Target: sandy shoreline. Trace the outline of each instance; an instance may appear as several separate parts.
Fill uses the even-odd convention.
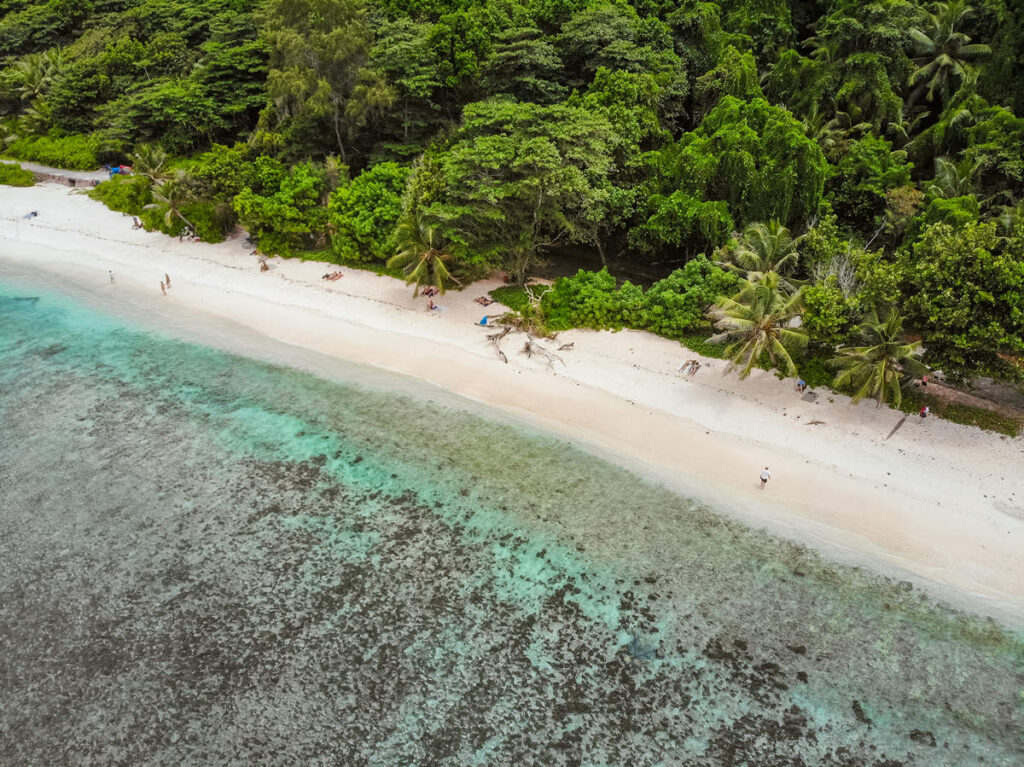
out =
[[[236,322],[279,341],[420,378],[577,441],[772,532],[810,544],[830,557],[910,579],[957,606],[1024,628],[1024,442],[931,418],[923,424],[911,418],[891,440],[884,439],[901,415],[866,403],[851,408],[846,399],[824,391],[815,403],[800,398],[789,383],[758,370],[746,383],[722,374],[725,365],[713,359],[694,378],[682,379],[674,373],[680,362],[697,356],[672,342],[644,333],[567,332],[558,341],[576,344],[556,369],[516,353],[524,339],[512,336],[504,347],[510,363],[499,362],[475,322],[487,312],[471,300],[494,286],[479,284],[440,299],[444,313],[427,313],[402,282],[351,269],[336,283],[323,283],[324,264],[272,260],[272,272],[262,274],[241,241],[212,245],[185,243],[131,228],[131,220],[59,185],[21,189],[0,186],[0,261],[50,273],[94,292],[114,290],[168,317],[208,313]],[[757,473],[767,463],[774,476],[765,492],[758,489]],[[160,296],[159,282],[166,271],[174,284],[167,299]],[[106,271],[114,270],[118,284],[110,287]],[[38,219],[21,218],[29,210],[39,210]]]

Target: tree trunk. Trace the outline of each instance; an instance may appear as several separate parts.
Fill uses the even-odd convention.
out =
[[[347,155],[342,137],[340,126],[340,117],[338,104],[335,102],[333,109],[333,126],[341,157],[343,163],[347,165],[348,163]]]
[[[605,252],[604,247],[600,239],[598,237],[596,244],[597,248],[602,264],[605,268],[608,265]]]

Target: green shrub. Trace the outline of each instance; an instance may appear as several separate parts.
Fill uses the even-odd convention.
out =
[[[941,416],[947,420],[960,424],[976,426],[982,429],[1004,434],[1011,437],[1016,437],[1020,431],[1020,424],[1015,420],[986,409],[956,404],[950,404],[941,412]]]
[[[706,310],[721,295],[732,292],[738,281],[738,277],[713,264],[702,255],[687,263],[683,269],[676,270],[667,277],[655,283],[645,294],[636,325],[668,338],[680,338],[698,328],[709,324],[706,318]]]
[[[92,137],[80,135],[61,136],[52,134],[47,136],[27,137],[18,138],[7,147],[6,151],[10,156],[26,161],[35,162],[57,168],[77,170],[95,170],[100,166],[97,157],[97,143]]]
[[[326,174],[322,167],[309,162],[299,163],[286,170],[270,158],[260,158],[256,163],[257,169],[269,171],[261,175],[257,188],[246,187],[234,197],[233,207],[242,226],[252,235],[258,237],[260,250],[267,255],[287,255],[303,251],[322,249],[328,237],[328,211],[321,203],[327,187]]]
[[[921,407],[927,405],[934,415],[958,424],[973,426],[1012,437],[1016,437],[1020,432],[1020,424],[1015,420],[990,410],[962,404],[948,403],[933,395],[924,393],[920,388],[912,387],[904,390],[903,398],[899,409],[905,413],[914,414],[918,413]]]
[[[626,326],[631,326],[638,315],[643,297],[643,289],[626,281],[621,288],[616,286],[616,279],[604,268],[598,272],[579,270],[575,276],[556,280],[551,290],[544,294],[542,306],[548,327],[555,331],[579,327],[586,328],[619,330]]]
[[[207,200],[201,200],[181,206],[181,212],[193,225],[196,233],[202,241],[213,243],[222,242],[227,234],[233,229],[235,220],[234,213],[230,205],[226,203],[217,203]],[[172,226],[176,229],[175,234],[182,228],[183,224],[179,221],[172,222]]]
[[[812,341],[833,346],[839,345],[848,339],[854,327],[859,305],[856,299],[848,299],[838,285],[838,281],[833,275],[820,284],[804,287],[804,310],[802,316],[802,326]]]
[[[529,308],[529,298],[524,287],[519,286],[503,286],[490,291],[490,296],[496,301],[508,307],[513,311],[522,312]]]
[[[665,337],[679,339],[693,335],[695,330],[709,326],[705,311],[719,296],[732,290],[738,281],[736,276],[721,269],[701,255],[654,285],[645,293],[641,288],[628,282],[618,287],[615,279],[605,268],[598,272],[578,271],[575,276],[556,280],[551,291],[545,294],[542,305],[548,327],[556,331],[577,327],[618,330],[627,327],[650,330]]]
[[[702,356],[717,359],[724,359],[725,356],[724,351],[727,345],[723,343],[711,343],[708,339],[711,335],[708,333],[702,334],[696,333],[695,334],[682,336],[679,340],[682,345]]]
[[[831,388],[835,377],[835,372],[829,365],[830,360],[835,357],[835,352],[831,349],[817,348],[802,359],[797,360],[799,375],[812,388],[820,387]]]
[[[151,182],[146,176],[138,175],[131,176],[115,176],[107,181],[102,182],[88,192],[89,196],[104,203],[110,209],[137,216],[141,215],[145,206],[153,201],[151,193]]]
[[[26,187],[34,185],[35,179],[32,172],[22,169],[19,165],[12,163],[0,163],[0,184],[21,187]]]
[[[391,242],[391,236],[401,212],[401,198],[410,169],[391,162],[384,162],[376,165],[335,189],[330,198],[329,208],[332,248],[342,261],[386,261],[394,252]]]

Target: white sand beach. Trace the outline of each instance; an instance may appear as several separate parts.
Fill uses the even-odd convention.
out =
[[[217,315],[287,343],[420,378],[574,440],[759,527],[815,547],[831,558],[911,580],[952,604],[1024,627],[1024,438],[1013,439],[932,418],[910,418],[891,439],[885,439],[903,414],[819,390],[815,401],[795,393],[792,382],[758,370],[742,383],[718,360],[700,359],[704,366],[693,378],[676,373],[680,363],[698,356],[675,343],[643,332],[565,332],[551,346],[575,344],[553,368],[519,353],[525,337],[511,335],[503,345],[509,363],[502,363],[484,337],[491,331],[474,325],[484,314],[501,314],[501,306],[482,307],[472,301],[496,285],[482,282],[435,299],[445,310],[431,313],[403,282],[344,267],[342,279],[326,283],[320,276],[337,268],[319,263],[274,259],[264,274],[241,239],[215,245],[185,242],[132,228],[132,220],[62,186],[47,184],[25,189],[0,186],[0,261],[55,274],[74,285],[151,303],[154,315]],[[772,481],[761,491],[758,477],[765,464],[771,467]],[[166,272],[173,282],[167,297],[161,296],[159,284]],[[115,272],[117,285],[109,285],[108,270]]]

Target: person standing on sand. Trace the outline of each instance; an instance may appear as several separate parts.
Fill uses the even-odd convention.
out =
[[[115,284],[115,280],[114,275],[112,271],[108,271],[109,278],[110,282],[110,284]]]
[[[930,412],[930,408],[926,405],[927,406],[923,406],[919,412],[919,415],[922,421],[924,421]]]
[[[165,273],[165,277],[164,281],[168,290],[171,286],[171,282],[168,274]]]
[[[760,475],[760,488],[763,490],[768,481],[771,477],[770,469],[766,466]]]
[[[160,283],[160,288],[163,296],[166,296],[166,291],[165,284],[162,280]]]

